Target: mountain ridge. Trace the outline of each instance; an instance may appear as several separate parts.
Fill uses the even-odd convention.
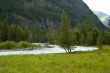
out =
[[[100,28],[104,27],[102,23],[99,20],[93,13],[85,3],[81,0],[65,0],[67,1],[63,0],[18,0],[20,1],[16,0],[0,0],[0,17],[1,19],[5,19],[9,21],[9,23],[16,24],[20,24],[26,27],[45,28],[43,29],[48,28],[58,28],[60,24],[60,17],[62,9],[64,9],[67,13],[69,17],[71,20],[71,25],[72,27],[81,26],[78,24],[82,24],[82,22],[88,18],[92,19],[91,20],[95,25],[95,26]]]

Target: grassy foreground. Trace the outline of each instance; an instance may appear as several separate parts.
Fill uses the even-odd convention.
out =
[[[101,50],[89,52],[79,52],[68,54],[53,54],[37,55],[23,55],[7,56],[0,56],[0,73],[110,73],[110,46],[103,46],[103,49]]]

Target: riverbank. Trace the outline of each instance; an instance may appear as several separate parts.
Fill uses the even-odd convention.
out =
[[[52,45],[55,46],[51,48],[47,48],[33,49],[28,49],[30,48],[26,49],[20,49],[6,50],[0,50],[0,55],[17,55],[30,54],[43,54],[56,53],[66,53],[65,50],[60,47],[56,45]],[[91,51],[99,49],[94,47],[93,47],[79,46],[75,46],[72,48],[72,52],[79,51]]]
[[[110,73],[110,46],[103,46],[103,49],[98,50],[94,51],[86,52],[77,52],[69,54],[48,54],[32,55],[16,55],[4,56],[0,56],[0,73]]]

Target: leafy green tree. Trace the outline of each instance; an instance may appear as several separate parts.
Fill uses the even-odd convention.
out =
[[[69,19],[67,14],[63,9],[61,17],[61,24],[60,29],[59,33],[60,31],[59,38],[59,43],[60,47],[64,48],[67,53],[70,52],[71,52],[72,40],[70,39],[72,39],[71,35],[70,26],[70,19]]]

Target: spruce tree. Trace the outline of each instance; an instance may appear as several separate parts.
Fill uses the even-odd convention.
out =
[[[10,26],[8,30],[8,40],[11,41],[16,41],[17,42],[21,40],[24,40],[24,37],[26,40],[25,36],[27,36],[23,33],[25,33],[23,28],[22,27],[18,25],[13,24],[11,25]]]
[[[60,47],[64,48],[66,52],[66,53],[71,52],[72,40],[70,39],[72,39],[71,35],[70,26],[70,21],[66,12],[64,10],[62,11],[61,20],[61,24],[60,29],[59,33],[60,31],[59,38],[59,43]]]
[[[8,36],[7,32],[8,34],[8,27],[9,25],[7,21],[5,20],[0,20],[0,40],[2,41],[6,41]]]
[[[25,33],[22,27],[18,25],[17,27],[16,25],[16,40],[17,42],[23,40],[24,40],[24,35],[25,37],[24,33]]]
[[[93,45],[94,39],[94,33],[92,31],[88,31],[87,33],[86,42],[87,45]]]
[[[11,41],[16,41],[16,25],[15,24],[11,24],[8,30],[8,40]]]
[[[84,34],[81,34],[80,37],[80,45],[85,45],[85,38]]]
[[[100,31],[98,36],[97,39],[97,47],[100,49],[102,49],[103,41],[104,37],[103,39],[103,33],[104,32]]]

